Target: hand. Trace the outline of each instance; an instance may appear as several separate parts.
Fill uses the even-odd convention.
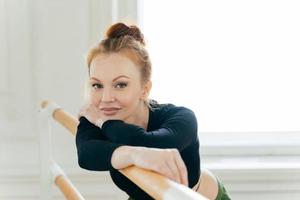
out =
[[[103,117],[99,108],[92,104],[88,103],[81,108],[78,114],[78,119],[82,116],[83,116],[87,119],[92,123],[96,125],[97,127],[100,123],[104,124],[103,123],[108,120]]]
[[[164,149],[152,148],[140,147],[136,147],[135,153],[131,154],[132,158],[133,164],[139,167],[151,170],[163,175],[174,181],[184,185],[188,186],[187,170],[178,150],[176,149]]]

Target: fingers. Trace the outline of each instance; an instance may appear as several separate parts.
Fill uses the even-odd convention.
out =
[[[174,181],[177,181],[174,178],[174,176],[172,172],[169,167],[169,164],[167,164],[167,160],[166,162],[163,163],[165,164],[157,165],[153,168],[156,168],[153,170],[160,174]]]
[[[166,158],[165,162],[163,166],[159,172],[178,183],[188,186],[187,170],[184,162],[182,159],[180,154],[178,150],[176,149],[168,149],[167,152],[168,152]]]
[[[82,115],[83,117],[85,113],[85,109],[87,108],[83,107],[79,110],[79,112],[77,116],[79,120]]]
[[[143,168],[147,169],[152,170],[178,183],[188,186],[187,170],[185,164],[180,155],[179,151],[176,149],[159,149],[153,148],[139,147],[135,152],[133,164],[137,166]]]
[[[176,163],[172,162],[173,163],[166,162],[167,170],[170,173],[171,177],[168,177],[178,183],[181,183],[181,179],[178,169],[176,165]]]
[[[83,105],[78,114],[78,118],[79,120],[81,116],[83,116],[90,122],[97,126],[99,124],[96,124],[97,120],[102,117],[100,109],[96,106],[90,103]]]
[[[179,182],[185,185],[188,186],[188,176],[186,167],[184,162],[181,157],[181,156],[177,149],[176,151],[175,164],[178,170],[178,174],[180,175],[180,179],[181,181]]]
[[[90,108],[91,104],[89,103],[87,103],[83,105],[80,109],[78,115],[77,114],[78,120],[81,116],[85,116],[86,113],[89,108]]]

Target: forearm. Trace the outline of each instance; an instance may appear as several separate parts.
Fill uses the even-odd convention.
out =
[[[102,131],[103,135],[110,141],[116,143],[121,143],[130,146],[141,146],[153,148],[176,148],[180,151],[186,147],[197,139],[197,134],[196,130],[189,130],[188,127],[184,129],[179,127],[179,128],[174,125],[170,126],[174,128],[160,128],[156,130],[151,131],[147,131],[140,127],[133,124],[129,124],[125,123],[120,120],[110,120],[104,123],[103,122]],[[186,131],[181,131],[181,129],[184,130]]]
[[[99,171],[104,171],[109,170],[113,168],[113,166],[111,166],[111,158],[114,151],[115,150],[122,145],[99,140],[91,140],[87,142],[77,142],[78,163],[80,167],[88,170]]]
[[[101,133],[100,129],[91,123],[85,118],[81,116],[80,121],[77,129],[76,138],[76,143],[78,158],[78,164],[83,168],[89,170],[100,171],[104,171],[112,169],[111,162],[111,158],[113,151],[124,144],[115,143],[108,141]]]
[[[112,167],[116,169],[120,169],[125,168],[134,164],[133,161],[133,157],[134,153],[136,150],[136,148],[131,146],[121,146],[114,150],[114,151],[111,158],[111,163]]]

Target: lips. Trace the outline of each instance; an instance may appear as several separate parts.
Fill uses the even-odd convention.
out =
[[[101,108],[100,110],[106,115],[115,115],[120,109],[121,108],[112,107],[110,108]]]

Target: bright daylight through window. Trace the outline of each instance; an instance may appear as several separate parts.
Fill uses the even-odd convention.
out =
[[[199,131],[206,132],[216,131],[225,132],[262,131],[300,131],[300,26],[299,1],[277,1],[265,0],[243,1],[234,0],[226,1],[177,1],[165,0],[163,1],[143,1],[143,19],[142,24],[153,65],[153,88],[151,97],[161,102],[168,102],[189,107],[195,111],[199,122]]]

